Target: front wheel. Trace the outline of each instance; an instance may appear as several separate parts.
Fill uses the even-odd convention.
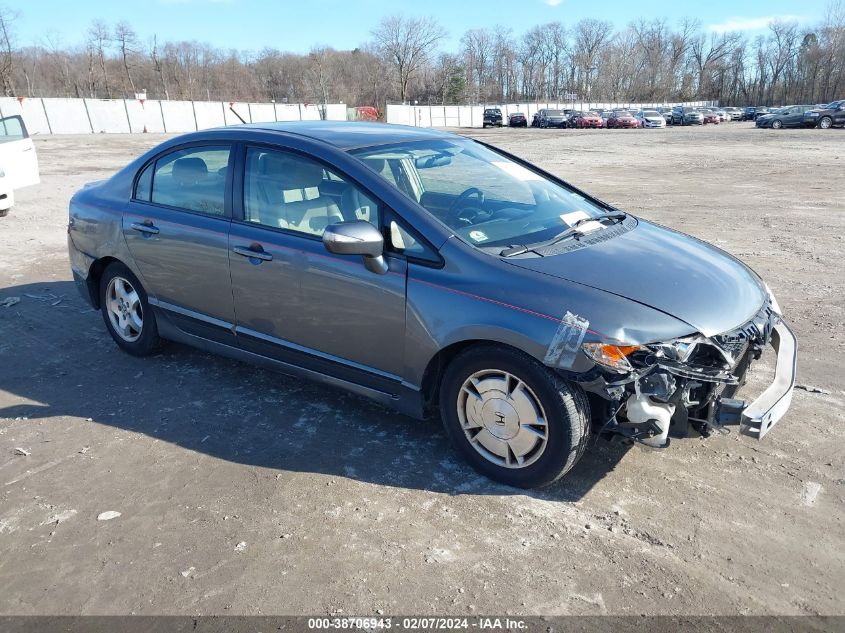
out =
[[[452,361],[443,376],[440,391],[440,410],[445,429],[452,442],[478,472],[501,483],[522,488],[534,488],[550,484],[571,470],[581,457],[586,447],[589,433],[590,410],[586,395],[578,386],[567,382],[534,359],[516,350],[491,346],[470,348]]]
[[[828,129],[832,127],[832,117],[826,116],[821,118],[817,126],[822,129]]]
[[[775,129],[781,129],[783,128],[783,124],[780,120],[776,120],[772,122],[772,128]]]
[[[103,318],[111,336],[121,349],[134,356],[145,356],[153,354],[161,349],[163,342],[158,335],[155,317],[149,305],[146,293],[135,275],[123,263],[115,262],[107,267],[103,273],[100,284],[100,305]]]

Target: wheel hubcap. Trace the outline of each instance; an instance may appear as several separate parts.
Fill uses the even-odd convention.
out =
[[[546,447],[548,436],[547,418],[538,398],[526,384],[516,376],[504,371],[488,369],[475,372],[464,382],[458,395],[457,412],[463,430],[472,447],[487,460],[497,465],[509,468],[523,468],[535,462],[541,455]]]
[[[127,342],[134,342],[140,338],[143,327],[143,312],[139,295],[130,282],[121,277],[114,277],[109,283],[106,294],[107,310],[110,322],[116,333]]]

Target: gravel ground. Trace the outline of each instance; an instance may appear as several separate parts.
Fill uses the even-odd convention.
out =
[[[65,243],[67,199],[85,182],[105,177],[163,136],[48,137],[37,139],[43,184],[17,193],[18,204],[0,224],[0,300],[18,296],[19,304],[0,308],[0,614],[373,614],[377,613],[500,614],[842,614],[845,567],[845,417],[843,236],[845,231],[845,131],[763,131],[738,123],[700,128],[630,131],[481,130],[470,133],[531,160],[625,210],[706,239],[745,260],[769,281],[799,339],[799,382],[821,391],[797,390],[788,416],[761,442],[735,434],[674,442],[668,450],[652,451],[599,441],[563,483],[539,492],[517,491],[491,483],[464,466],[447,444],[437,421],[417,422],[355,397],[175,345],[156,358],[137,359],[117,351],[98,314],[85,307],[70,280]],[[756,371],[745,393],[762,389],[772,362]],[[121,516],[98,520],[108,510]]]

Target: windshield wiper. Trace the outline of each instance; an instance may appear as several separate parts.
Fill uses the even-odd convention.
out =
[[[547,240],[531,244],[513,246],[505,249],[500,252],[500,256],[505,257],[511,257],[553,245],[572,236],[582,234],[578,227],[590,221],[599,221],[607,219],[611,220],[624,219],[627,215],[623,212],[614,212],[598,216],[581,218],[566,230]]]

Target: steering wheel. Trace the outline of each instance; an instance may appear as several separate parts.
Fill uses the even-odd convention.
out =
[[[476,187],[470,187],[463,191],[455,200],[450,207],[448,211],[448,216],[451,221],[455,222],[460,221],[467,224],[471,224],[473,219],[481,212],[483,212],[483,206],[485,202],[485,195],[483,191]],[[474,209],[466,205],[467,201],[474,197],[477,201]],[[472,211],[472,217],[467,218],[460,214],[467,211]]]

